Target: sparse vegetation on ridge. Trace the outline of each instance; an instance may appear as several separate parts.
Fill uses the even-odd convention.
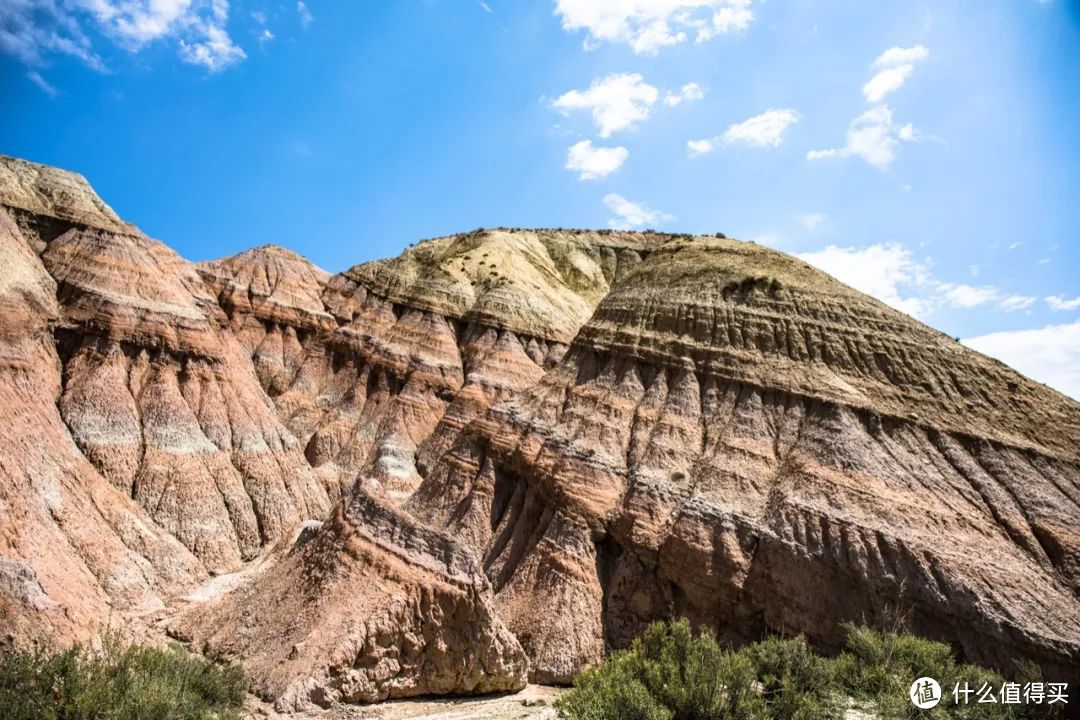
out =
[[[571,689],[556,702],[560,717],[569,720],[822,720],[843,718],[848,707],[856,706],[881,719],[931,718],[935,719],[1010,720],[1060,717],[1061,705],[952,704],[951,690],[957,682],[978,688],[987,683],[999,689],[1004,679],[992,670],[956,663],[948,645],[901,632],[884,632],[860,626],[847,626],[847,648],[836,658],[823,657],[811,649],[803,638],[770,638],[735,651],[724,649],[709,631],[694,632],[686,619],[670,623],[654,623],[625,651],[615,653],[598,666],[579,675]],[[911,704],[907,693],[914,679],[926,676],[938,679],[945,696],[937,707],[923,711]]]
[[[33,649],[9,651],[0,656],[0,715],[6,720],[232,720],[237,719],[245,697],[245,682],[242,669],[236,664],[218,664],[188,652],[178,645],[163,649],[137,645],[125,646],[113,637],[107,637],[100,651],[77,645],[65,650]]]

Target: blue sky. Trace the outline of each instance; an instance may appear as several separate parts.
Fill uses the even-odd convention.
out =
[[[723,232],[799,254],[848,282],[1076,397],[1080,397],[1080,25],[1080,4],[1073,0],[886,1],[760,0],[396,0],[389,2],[162,0],[3,0],[0,4],[0,152],[81,171],[120,214],[196,261],[267,243],[287,245],[330,271],[393,254],[417,239],[485,226],[649,227],[680,232]]]

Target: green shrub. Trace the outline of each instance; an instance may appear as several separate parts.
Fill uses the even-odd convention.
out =
[[[673,713],[652,696],[647,688],[641,683],[632,667],[635,659],[628,653],[617,653],[601,665],[585,671],[575,679],[573,691],[567,693],[556,702],[563,716],[579,720],[672,720]]]
[[[999,691],[1004,678],[992,671],[972,665],[957,665],[948,645],[901,632],[885,632],[857,626],[846,626],[846,650],[834,659],[817,655],[802,638],[770,638],[733,652],[722,648],[710,631],[695,633],[686,619],[671,623],[654,623],[623,652],[617,653],[595,668],[585,671],[556,703],[560,716],[572,720],[838,720],[849,705],[871,706],[882,720],[922,718],[968,720],[1031,720],[1060,717],[1062,706],[979,704],[974,697],[968,704],[953,704],[952,690],[957,683],[977,690],[986,682]],[[920,711],[907,697],[912,681],[925,675],[938,680],[944,697],[937,707]]]
[[[762,695],[774,717],[796,720],[819,720],[843,716],[840,697],[834,682],[834,672],[829,660],[816,655],[801,636],[794,639],[772,638],[750,645],[743,650],[753,664],[756,677],[761,687]]]
[[[4,709],[4,720],[230,720],[238,717],[245,695],[243,671],[236,665],[219,665],[189,653],[178,646],[162,649],[143,646],[123,646],[114,638],[107,638],[100,652],[77,646],[61,651],[38,649],[7,652],[0,660],[0,708]]]

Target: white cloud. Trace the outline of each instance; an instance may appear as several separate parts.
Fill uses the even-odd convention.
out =
[[[104,65],[92,48],[82,25],[88,20],[94,22],[102,33],[128,52],[136,52],[156,41],[176,40],[182,60],[216,71],[245,58],[245,52],[234,44],[226,29],[229,11],[229,0],[81,0],[64,4],[55,0],[10,0],[0,3],[0,51],[31,65],[43,64],[50,54],[73,55],[95,69],[104,70]]]
[[[1028,376],[1053,387],[1075,399],[1080,400],[1080,320],[1069,324],[1053,325],[1035,329],[999,332],[963,340],[965,345],[1002,361]]]
[[[828,216],[822,213],[808,213],[800,216],[800,221],[807,231],[814,232],[826,221]]]
[[[3,0],[0,4],[0,52],[28,65],[37,66],[45,64],[47,56],[59,54],[77,58],[92,68],[104,71],[104,65],[91,46],[90,40],[83,31],[79,17],[53,0]]]
[[[726,144],[740,143],[760,147],[772,146],[776,147],[781,144],[783,134],[789,126],[798,122],[799,118],[798,114],[790,109],[775,110],[770,110],[728,127],[721,137]]]
[[[584,140],[569,147],[565,168],[580,173],[579,180],[592,180],[604,177],[618,170],[629,156],[628,150],[623,146],[611,147],[594,147],[590,140]]]
[[[908,64],[882,70],[863,86],[863,94],[869,102],[875,103],[879,102],[888,94],[900,88],[915,69],[913,65]]]
[[[1014,295],[1004,298],[999,304],[999,308],[1006,312],[1011,312],[1028,309],[1036,302],[1038,298],[1031,296]]]
[[[691,140],[687,142],[687,146],[688,156],[692,158],[707,154],[713,152],[716,148],[714,140],[710,139],[702,139],[700,140]]]
[[[637,54],[655,54],[660,48],[685,42],[692,33],[697,43],[705,42],[719,35],[746,30],[754,20],[750,0],[556,0],[555,13],[560,17],[563,29],[570,32],[584,30],[587,34],[584,47],[591,49],[603,42],[628,44]]]
[[[873,67],[880,70],[863,88],[864,95],[869,102],[876,103],[881,101],[887,95],[902,87],[914,69],[914,64],[928,57],[929,53],[928,49],[921,45],[910,48],[893,47],[887,50],[874,61]]]
[[[314,17],[306,4],[303,0],[298,0],[296,7],[299,18],[302,26],[306,31],[314,21]]]
[[[926,316],[932,309],[932,303],[913,294],[930,282],[928,268],[914,259],[910,252],[901,244],[891,242],[860,248],[830,245],[821,250],[797,255],[802,260],[828,273],[843,282],[897,309],[917,317]]]
[[[233,43],[225,28],[227,20],[229,4],[227,0],[211,0],[211,14],[204,16],[197,16],[189,19],[190,26],[197,29],[192,40],[180,39],[180,57],[187,62],[204,66],[213,73],[247,57],[245,52]],[[154,4],[168,4],[172,2],[183,3],[185,0],[153,0]]]
[[[884,68],[913,63],[926,59],[929,54],[929,50],[924,46],[919,45],[909,48],[891,47],[876,58],[873,64],[874,68]]]
[[[895,158],[901,140],[905,141],[914,136],[914,127],[896,128],[891,111],[886,105],[880,105],[865,112],[853,120],[847,132],[846,143],[843,147],[823,150],[812,150],[807,153],[807,160],[814,160],[833,157],[859,157],[879,169],[887,169]]]
[[[999,296],[995,288],[988,286],[977,287],[965,284],[940,283],[939,288],[943,293],[945,300],[953,307],[961,309],[971,309],[996,300]]]
[[[493,12],[492,8],[483,0],[477,0],[478,3],[483,10],[489,13]]]
[[[704,91],[698,83],[694,82],[690,82],[682,86],[678,93],[673,93],[669,91],[664,98],[664,104],[668,106],[673,107],[685,102],[700,100],[704,98]]]
[[[639,73],[618,73],[595,79],[586,90],[572,90],[562,95],[552,103],[552,107],[566,114],[573,110],[589,110],[602,138],[606,138],[615,132],[626,129],[648,118],[660,92],[653,86],[646,83]]]
[[[655,225],[660,223],[675,220],[674,216],[668,214],[662,211],[649,208],[642,204],[630,201],[615,193],[609,193],[603,197],[603,202],[616,217],[609,219],[609,225],[614,229],[629,229]]]
[[[1080,309],[1080,297],[1068,299],[1063,295],[1050,296],[1045,298],[1046,302],[1053,311],[1070,311]]]
[[[57,89],[45,80],[45,79],[41,74],[36,71],[29,71],[27,74],[27,78],[36,85],[44,92],[51,97],[55,97],[58,93]]]
[[[924,318],[944,306],[967,311],[993,303],[1002,312],[1012,312],[1029,309],[1039,299],[1033,296],[1015,295],[1006,296],[997,288],[990,285],[978,286],[940,281],[933,276],[928,259],[923,262],[916,260],[908,249],[900,243],[891,242],[863,247],[841,247],[831,244],[821,250],[799,254],[798,257],[853,287],[913,316]],[[1080,297],[1073,304],[1073,309],[1080,309]]]

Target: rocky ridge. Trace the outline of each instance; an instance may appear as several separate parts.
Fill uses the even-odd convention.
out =
[[[622,232],[487,230],[423,241],[399,256],[331,275],[274,245],[195,266],[119,219],[78,175],[0,156],[0,400],[6,413],[0,436],[0,612],[13,619],[8,639],[85,637],[116,612],[127,618],[168,615],[170,628],[203,650],[244,660],[259,694],[284,710],[432,693],[473,693],[519,688],[526,679],[563,683],[654,619],[683,614],[738,643],[770,631],[803,632],[824,648],[837,644],[840,621],[877,619],[902,605],[918,632],[953,642],[967,657],[1007,668],[1019,659],[1038,662],[1050,676],[1069,677],[1080,664],[1080,406],[782,253],[727,239]]]
[[[474,422],[407,505],[417,516],[466,540],[481,554],[496,591],[496,608],[530,655],[534,680],[562,683],[658,618],[685,615],[738,643],[771,631],[802,632],[821,645],[839,645],[840,622],[878,619],[899,604],[910,610],[915,630],[956,643],[968,657],[1005,668],[1024,657],[1065,678],[1080,664],[1080,542],[1075,519],[1080,497],[1080,405],[780,253],[731,240],[698,238],[666,243],[612,289],[558,365],[533,387]]]
[[[273,399],[283,420],[304,445],[307,458],[335,498],[347,492],[359,476],[376,478],[401,499],[421,482],[421,469],[447,447],[463,427],[490,406],[533,384],[560,357],[577,330],[614,281],[662,239],[647,235],[493,230],[435,239],[409,249],[398,258],[359,265],[332,278],[283,248],[264,247],[199,267],[228,315],[230,326],[251,356],[266,391]]]

